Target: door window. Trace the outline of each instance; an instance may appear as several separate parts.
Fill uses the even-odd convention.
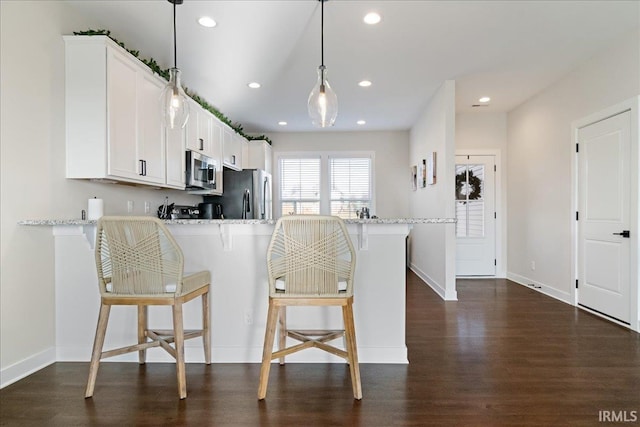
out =
[[[484,186],[485,176],[484,165],[480,164],[457,164],[456,167],[456,237],[484,237],[485,233],[484,225],[485,221],[484,214]]]

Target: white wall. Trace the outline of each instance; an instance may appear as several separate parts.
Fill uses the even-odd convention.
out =
[[[518,282],[540,284],[542,291],[570,303],[572,284],[572,225],[575,220],[572,204],[573,193],[571,167],[575,149],[571,133],[572,122],[640,94],[640,33],[636,31],[625,36],[609,48],[595,56],[562,79],[509,113],[508,118],[508,252],[508,277]],[[531,270],[531,261],[535,261],[536,269]]]
[[[1,257],[0,280],[0,384],[5,385],[45,365],[54,361],[54,259],[52,230],[48,227],[26,227],[15,224],[21,219],[79,218],[89,198],[95,196],[105,199],[105,214],[125,214],[127,199],[135,202],[134,213],[142,214],[145,200],[157,207],[166,195],[181,203],[192,203],[202,199],[175,191],[160,191],[117,185],[66,180],[64,176],[64,47],[61,35],[97,27],[60,2],[54,1],[1,1],[0,6],[0,73],[2,92],[0,111],[1,171],[0,195],[1,217],[0,242]]]
[[[506,233],[507,229],[507,183],[506,179],[507,163],[507,113],[472,112],[474,113],[456,113],[455,130],[456,153],[471,155],[495,154],[497,163],[496,182],[496,203],[497,209],[496,232],[496,277],[506,277],[507,255],[506,249],[507,245]]]
[[[507,113],[502,113],[475,112],[471,113],[460,113],[456,114],[455,123],[455,142],[456,150],[466,150],[495,149],[506,153],[507,149]]]
[[[410,135],[410,165],[419,165],[429,152],[437,152],[437,183],[410,193],[410,212],[412,217],[442,217],[451,218],[455,217],[454,191],[455,159],[455,81],[446,81],[430,99],[423,113],[411,130]],[[457,300],[457,294],[455,288],[455,224],[424,224],[414,226],[410,238],[410,267],[417,274],[442,297],[447,300]]]
[[[273,142],[272,147],[274,162],[274,175],[278,174],[276,160],[279,153],[288,152],[323,151],[375,151],[375,182],[376,210],[370,213],[385,218],[409,216],[408,200],[410,189],[410,171],[408,166],[409,152],[409,133],[405,131],[387,132],[330,132],[292,133],[272,133],[268,135]]]

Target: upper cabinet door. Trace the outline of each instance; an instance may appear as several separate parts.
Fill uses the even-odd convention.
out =
[[[168,187],[185,190],[186,186],[186,164],[185,147],[187,127],[183,128],[171,129],[166,128],[166,183]]]
[[[190,109],[189,120],[187,124],[187,134],[186,149],[197,152],[209,157],[215,157],[215,142],[216,138],[214,124],[215,119],[213,115],[194,101],[190,99]]]
[[[186,149],[199,152],[202,152],[203,148],[204,141],[201,143],[198,138],[198,109],[202,108],[193,100],[189,99],[189,118],[185,127],[186,131],[185,135],[186,139],[185,144]]]
[[[231,169],[238,170],[242,170],[242,156],[243,146],[242,142],[247,140],[237,134],[229,127],[223,124],[223,165]]]
[[[159,100],[165,83],[153,75],[139,73],[138,112],[138,161],[143,167],[142,176],[145,181],[161,184],[166,182],[165,157],[165,145],[166,135]]]
[[[266,140],[253,140],[248,142],[248,155],[245,161],[244,167],[250,169],[260,169],[264,170],[268,173],[272,173],[272,153],[271,146]]]
[[[137,94],[138,90],[137,71],[131,60],[119,52],[107,48],[107,98],[108,134],[108,174],[138,180],[143,172],[142,164],[138,162],[137,143]]]

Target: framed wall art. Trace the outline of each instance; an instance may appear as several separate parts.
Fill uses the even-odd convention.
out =
[[[436,174],[437,164],[437,152],[433,152],[428,155],[426,162],[426,183],[430,185],[436,184],[437,180]]]

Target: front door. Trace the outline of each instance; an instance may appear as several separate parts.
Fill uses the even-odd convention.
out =
[[[630,112],[628,111],[578,129],[578,136],[578,304],[625,323],[630,323],[630,154]]]
[[[495,226],[495,156],[485,155],[458,155],[456,159],[456,242],[456,276],[494,276],[496,271]]]

